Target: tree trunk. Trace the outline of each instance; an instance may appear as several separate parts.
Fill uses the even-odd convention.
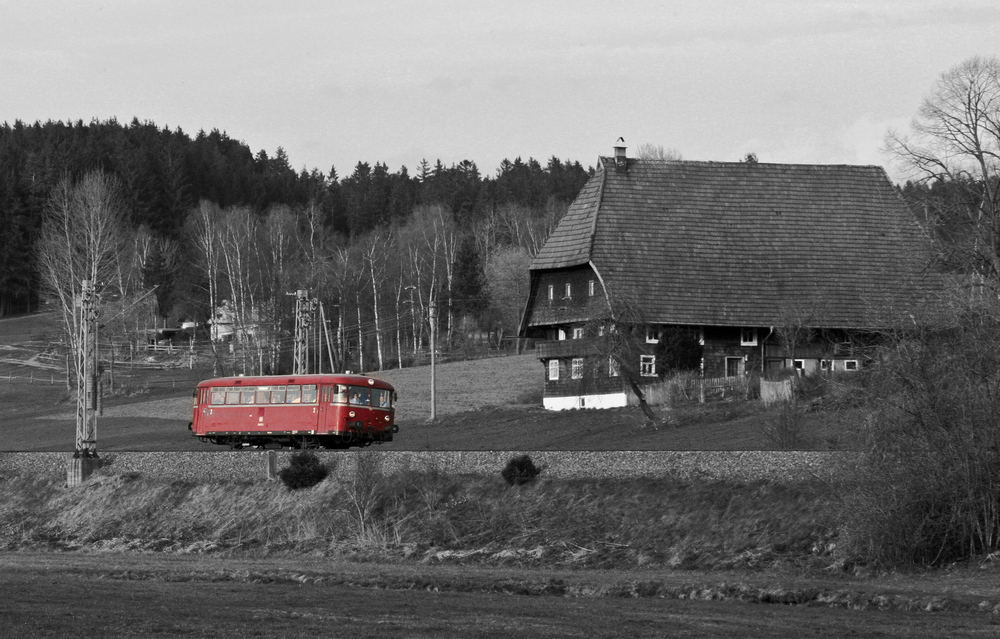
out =
[[[639,406],[649,421],[655,422],[656,416],[647,403],[643,392],[635,380],[630,379],[629,383],[633,392],[636,396],[639,402]]]

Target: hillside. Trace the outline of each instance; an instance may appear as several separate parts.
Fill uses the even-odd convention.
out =
[[[430,366],[423,366],[370,373],[391,382],[398,390],[397,419],[401,429],[395,441],[383,447],[388,450],[769,450],[777,448],[766,432],[778,417],[754,401],[723,401],[704,404],[687,403],[668,409],[656,408],[664,425],[651,429],[637,408],[552,412],[541,409],[542,366],[532,354],[448,362],[436,365],[436,420],[430,424]],[[61,383],[49,384],[50,377],[60,378],[61,368],[39,361],[35,344],[54,337],[52,323],[40,316],[0,320],[0,428],[4,429],[0,451],[72,451],[75,409]],[[99,419],[99,450],[115,451],[196,451],[223,450],[194,440],[186,429],[191,417],[190,393],[199,380],[211,377],[210,370],[175,367],[138,372],[117,394],[105,398],[103,414]],[[802,417],[805,428],[799,449],[824,450],[841,447],[858,416],[857,410],[827,410],[808,412]],[[32,374],[36,383],[26,383]]]

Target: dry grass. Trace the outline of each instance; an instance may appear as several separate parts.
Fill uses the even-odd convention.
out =
[[[14,476],[0,477],[0,547],[7,549],[47,547],[145,549],[185,552],[228,551],[415,558],[555,566],[707,568],[760,567],[783,563],[829,565],[830,504],[822,486],[683,482],[675,480],[548,480],[543,477],[527,486],[511,487],[498,477],[451,476],[432,470],[384,474],[374,459],[361,464],[351,481],[328,479],[313,488],[290,491],[277,482],[213,483],[170,482],[102,472],[79,489],[68,490],[59,483]]]

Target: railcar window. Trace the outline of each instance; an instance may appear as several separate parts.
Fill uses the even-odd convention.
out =
[[[372,405],[383,408],[391,408],[391,391],[383,389],[373,389],[372,394]]]
[[[267,404],[269,403],[271,388],[270,386],[260,386],[256,388],[256,393],[255,404]]]
[[[288,385],[286,393],[286,403],[292,404],[296,404],[301,403],[301,385]]]
[[[235,405],[239,404],[240,392],[240,388],[231,388],[226,390],[226,405]]]
[[[333,401],[339,403],[347,403],[348,401],[349,390],[347,385],[338,384],[334,386],[334,390],[335,396]]]
[[[286,386],[271,386],[270,401],[271,404],[281,404],[285,403]]]
[[[317,385],[302,385],[302,403],[316,403],[317,397]]]
[[[225,405],[226,388],[212,388],[211,393],[211,404],[216,405]]]
[[[360,405],[370,405],[370,389],[366,387],[354,386],[350,386],[349,389],[350,399],[348,403]]]
[[[240,391],[240,404],[254,404],[254,399],[257,393],[257,389],[252,386],[244,386]]]

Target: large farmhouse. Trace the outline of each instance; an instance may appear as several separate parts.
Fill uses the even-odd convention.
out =
[[[873,166],[765,164],[754,161],[729,163],[627,159],[624,147],[615,147],[615,157],[599,159],[599,166],[530,266],[531,287],[519,334],[536,340],[536,355],[543,361],[545,378],[544,404],[549,409],[625,406],[626,388],[614,362],[593,361],[605,356],[595,345],[596,337],[628,307],[630,317],[641,318],[650,347],[637,364],[642,376],[658,377],[655,345],[663,331],[683,329],[696,336],[702,346],[701,375],[712,378],[789,368],[803,374],[856,370],[864,364],[857,348],[858,335],[869,336],[919,302],[926,259],[922,233],[881,167]],[[801,333],[812,338],[798,344],[787,336]]]

